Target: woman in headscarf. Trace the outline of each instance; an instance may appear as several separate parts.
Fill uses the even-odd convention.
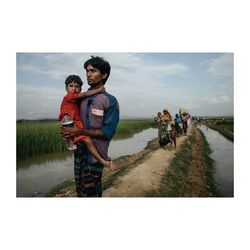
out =
[[[160,147],[163,147],[169,143],[170,143],[169,132],[171,130],[170,125],[171,120],[172,122],[172,117],[169,112],[167,108],[164,108],[163,111],[163,116],[162,114],[159,126],[159,141]]]
[[[191,117],[187,110],[183,108],[180,108],[179,110],[180,116],[182,120],[183,127],[184,133],[184,135],[187,135],[188,123],[188,121],[190,118]]]

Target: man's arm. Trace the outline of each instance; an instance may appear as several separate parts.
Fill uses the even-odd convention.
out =
[[[82,99],[96,94],[103,92],[105,92],[105,89],[103,85],[99,87],[100,88],[90,90],[83,92],[78,95],[78,99]]]
[[[94,138],[107,139],[105,135],[102,131],[101,129],[89,129],[73,127],[74,128],[69,128],[61,126],[60,129],[60,133],[64,138],[68,138],[77,136],[82,135],[91,136],[89,137]]]

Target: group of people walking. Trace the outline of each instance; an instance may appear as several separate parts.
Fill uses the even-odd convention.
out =
[[[155,117],[155,121],[157,122],[158,126],[158,136],[160,147],[165,148],[166,145],[170,143],[172,145],[173,143],[176,149],[176,137],[178,137],[181,135],[185,135],[187,134],[188,124],[188,120],[190,119],[190,115],[186,109],[180,108],[179,110],[179,114],[175,114],[175,117],[173,118],[167,108],[164,108],[162,113],[160,112],[157,113],[157,117]]]

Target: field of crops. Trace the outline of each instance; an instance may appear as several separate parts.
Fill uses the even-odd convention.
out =
[[[60,135],[59,131],[60,123],[55,121],[56,122],[17,122],[16,131],[17,129],[17,161],[23,160],[34,156],[43,155],[49,153],[59,152],[67,150],[65,144]],[[135,133],[137,133],[143,130],[155,125],[151,120],[120,120],[116,133],[113,139],[122,139],[131,137]]]
[[[37,122],[33,123],[17,123],[17,161],[25,159],[31,157],[48,153],[58,152],[66,150],[65,143],[62,139],[60,135],[59,130],[60,125],[59,122],[47,122],[49,123],[44,122],[40,123]]]

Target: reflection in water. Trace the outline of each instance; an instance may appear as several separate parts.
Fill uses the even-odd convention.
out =
[[[133,134],[137,134],[150,128],[157,128],[157,126],[156,122],[152,121],[150,122],[147,120],[139,120],[137,121],[124,121],[124,123],[119,124],[119,125],[115,134],[113,138],[112,137],[112,141],[121,140],[131,138],[135,135]]]
[[[69,151],[63,151],[65,152],[52,153],[44,155],[32,157],[31,158],[20,161],[17,161],[17,169],[22,168],[27,168],[35,166],[33,165],[38,165],[47,164],[51,162],[52,161],[57,161],[55,160],[61,161],[59,160],[64,160],[69,157],[72,157],[73,153]]]
[[[216,131],[209,128],[206,126],[202,125],[198,127],[204,134],[209,144],[212,151],[211,157],[215,160],[215,166],[216,170],[215,177],[220,192],[220,196],[225,197],[234,197],[234,181],[233,150],[234,144]]]
[[[17,186],[16,184],[17,192],[17,196],[23,197],[32,196],[43,196],[45,193],[56,185],[62,182],[67,179],[73,178],[73,156],[69,156],[62,160],[47,161],[46,163],[32,165],[28,168],[24,168],[18,169],[17,174]]]
[[[73,179],[73,156],[71,152],[65,152],[57,154],[52,154],[41,157],[33,158],[31,160],[18,163],[16,192],[18,197],[43,196],[52,188],[56,185],[62,183],[64,180]],[[130,139],[120,140],[111,141],[109,149],[109,156],[113,158],[117,158],[124,155],[133,154],[138,152],[147,146],[147,142],[157,137],[157,129],[150,128],[140,133],[136,134]]]
[[[139,152],[146,147],[148,141],[149,141],[157,137],[157,129],[150,128],[148,129],[143,131],[143,132],[136,134],[133,135],[133,137],[125,140],[119,140],[111,141],[109,148],[109,156],[112,158],[119,158],[117,157],[133,154]]]

